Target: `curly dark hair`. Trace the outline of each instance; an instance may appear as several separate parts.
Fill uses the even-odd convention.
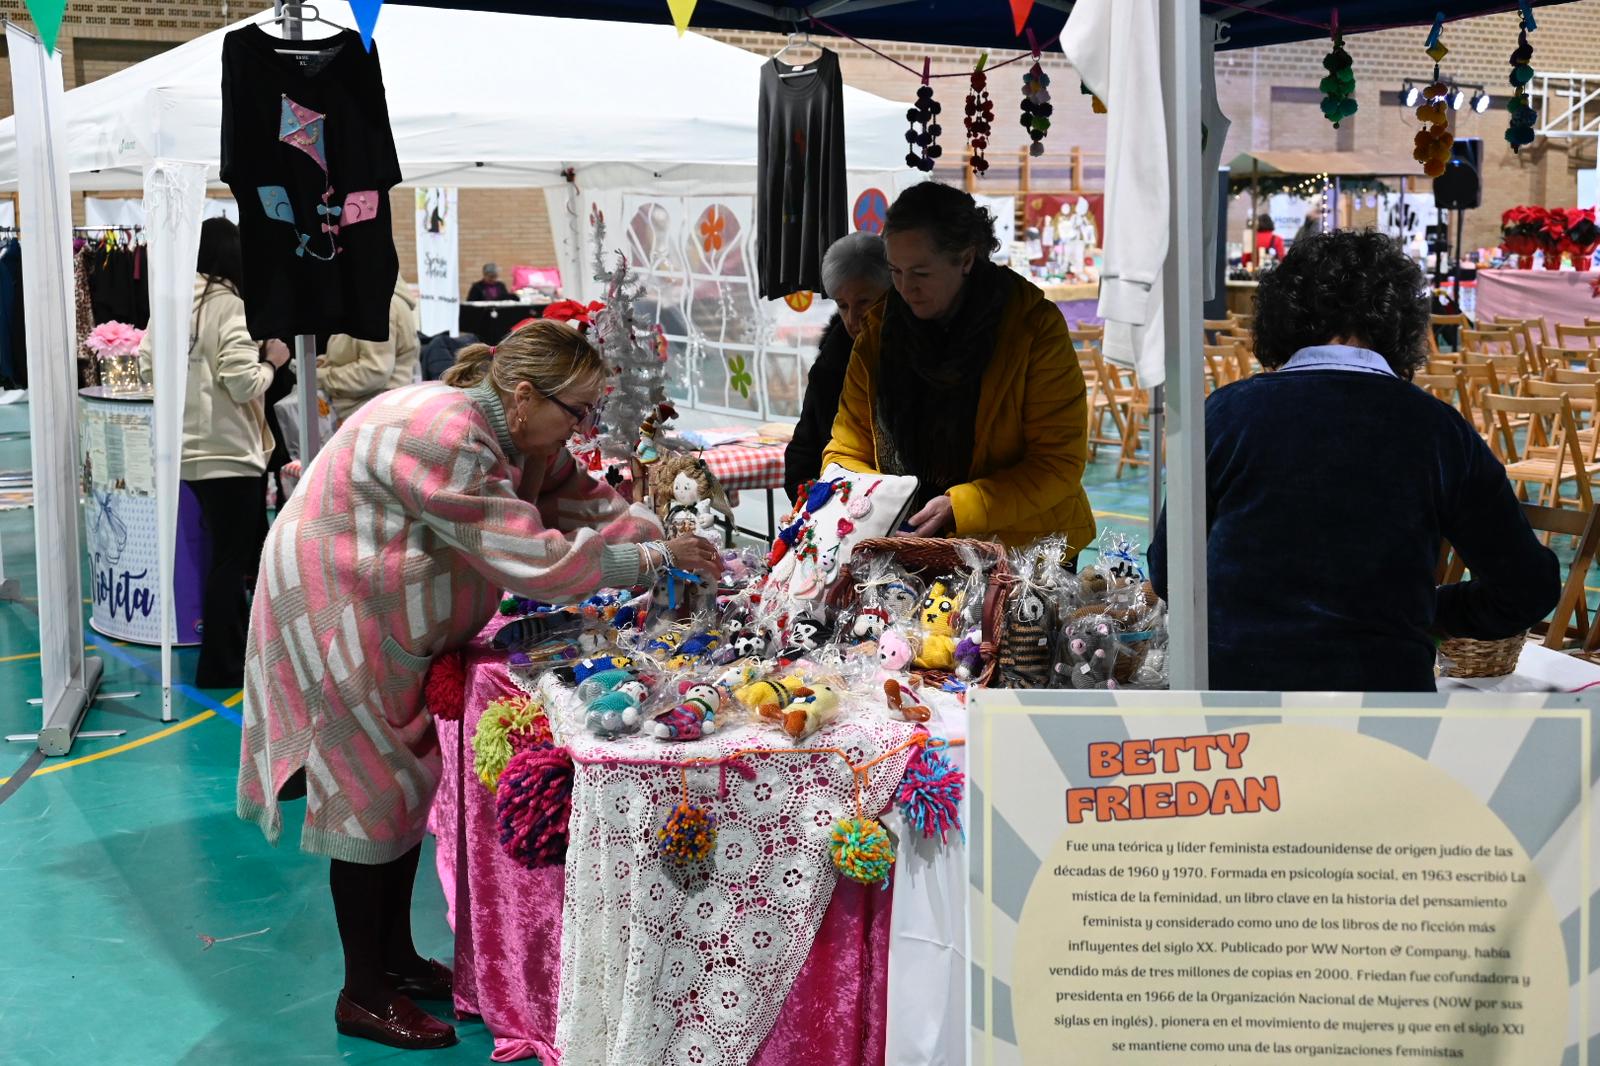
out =
[[[925,181],[909,187],[899,195],[887,212],[884,234],[921,229],[927,231],[936,248],[949,255],[957,256],[970,249],[976,251],[978,260],[987,259],[999,251],[1000,245],[994,234],[994,215],[963,190],[934,181]]]
[[[1262,276],[1255,300],[1254,338],[1255,356],[1264,368],[1277,369],[1299,349],[1343,339],[1381,353],[1397,375],[1408,381],[1426,364],[1426,341],[1430,323],[1430,300],[1423,272],[1393,239],[1372,230],[1317,234],[1295,241],[1279,266]]]

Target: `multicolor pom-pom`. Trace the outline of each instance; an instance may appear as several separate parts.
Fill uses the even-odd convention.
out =
[[[1053,110],[1048,87],[1051,80],[1037,58],[1023,78],[1020,124],[1026,130],[1031,141],[1029,152],[1032,157],[1042,156],[1044,152],[1043,140],[1049,132]]]
[[[979,59],[970,81],[970,89],[964,106],[964,120],[970,152],[969,164],[975,172],[982,176],[990,166],[985,154],[988,147],[995,113],[993,103],[987,91],[984,69],[987,58],[986,54]],[[841,518],[841,537],[845,534],[842,525],[849,520]]]
[[[501,847],[512,859],[529,868],[562,864],[566,856],[573,784],[573,764],[567,750],[544,743],[534,745],[512,757],[501,774],[496,796],[496,813]]]
[[[1517,47],[1510,56],[1510,71],[1509,82],[1516,92],[1508,101],[1509,122],[1504,137],[1515,153],[1534,141],[1538,115],[1532,105],[1528,87],[1534,75],[1532,63],[1533,50],[1528,39],[1528,31],[1535,28],[1531,23],[1531,12],[1524,10]]]
[[[1358,109],[1358,103],[1354,96],[1356,84],[1353,68],[1353,60],[1345,49],[1342,35],[1335,33],[1331,50],[1323,60],[1323,64],[1328,73],[1321,81],[1319,86],[1324,95],[1321,108],[1325,116],[1337,130],[1342,119],[1353,116]]]
[[[424,681],[424,701],[430,713],[438,720],[459,721],[463,718],[467,676],[464,657],[460,651],[449,651],[439,655],[431,662]]]
[[[658,849],[664,860],[679,865],[686,865],[702,861],[711,855],[715,847],[717,837],[716,818],[711,812],[691,805],[685,799],[675,807],[658,833]]]
[[[945,755],[925,747],[919,747],[910,759],[897,791],[896,802],[907,821],[925,837],[939,836],[942,843],[948,842],[948,833],[953,830],[965,837],[960,816],[960,805],[964,792],[964,774],[951,763]]]
[[[549,743],[552,738],[542,704],[525,696],[497,698],[489,703],[479,721],[473,737],[474,770],[485,787],[494,790],[509,761],[518,751],[537,743]]]
[[[886,886],[895,859],[893,845],[886,830],[877,820],[868,818],[847,818],[835,823],[831,835],[830,852],[834,866],[844,876],[867,885],[880,884]]]

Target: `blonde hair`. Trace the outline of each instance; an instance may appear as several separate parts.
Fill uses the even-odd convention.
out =
[[[478,343],[459,351],[454,364],[442,376],[443,383],[459,388],[470,388],[486,381],[509,396],[519,383],[526,381],[544,396],[553,396],[580,384],[603,380],[606,371],[598,352],[576,328],[555,320],[539,320],[526,324],[494,346]]]

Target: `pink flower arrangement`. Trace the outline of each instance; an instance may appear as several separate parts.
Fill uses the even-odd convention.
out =
[[[137,353],[145,335],[145,331],[124,323],[109,321],[95,327],[84,341],[84,345],[102,361],[118,357],[132,356]]]

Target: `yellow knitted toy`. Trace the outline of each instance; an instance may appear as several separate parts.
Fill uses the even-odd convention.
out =
[[[922,602],[918,617],[923,636],[921,649],[912,664],[918,668],[949,671],[954,669],[957,639],[952,624],[952,619],[961,606],[961,597],[951,595],[945,581],[935,581]]]

